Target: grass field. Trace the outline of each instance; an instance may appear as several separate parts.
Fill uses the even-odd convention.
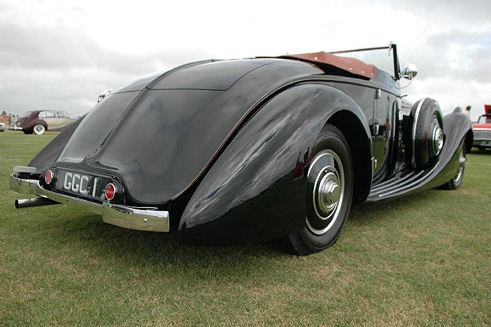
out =
[[[336,245],[328,250],[306,257],[291,256],[283,253],[272,244],[244,247],[209,248],[184,246],[177,243],[176,235],[131,231],[103,223],[97,215],[61,205],[15,210],[13,201],[23,196],[8,190],[8,176],[14,165],[26,165],[35,154],[57,134],[38,136],[8,131],[0,135],[0,326],[340,326],[491,326],[491,151],[469,154],[463,187],[456,191],[432,190],[383,204],[355,206],[341,237]]]

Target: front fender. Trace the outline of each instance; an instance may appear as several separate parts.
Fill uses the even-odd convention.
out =
[[[341,111],[351,111],[362,123],[367,138],[369,138],[369,130],[364,114],[353,100],[337,89],[320,84],[304,84],[292,87],[280,93],[265,103],[261,108],[240,130],[208,172],[194,193],[184,211],[179,226],[181,242],[189,243],[212,244],[237,244],[263,242],[284,236],[305,227],[305,212],[306,172],[312,149],[321,130],[330,117]]]
[[[26,122],[21,126],[22,128],[27,130],[32,129],[37,125],[39,124],[44,126],[47,131],[48,129],[48,125],[45,120],[38,118],[34,119],[33,119]]]

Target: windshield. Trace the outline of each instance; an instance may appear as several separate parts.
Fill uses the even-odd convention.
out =
[[[368,64],[373,64],[379,69],[383,70],[393,76],[395,71],[394,66],[394,55],[392,50],[394,46],[390,45],[391,46],[373,48],[350,50],[329,52],[338,56],[355,58],[360,60]]]
[[[491,116],[487,116],[483,115],[484,116],[480,116],[478,120],[478,123],[485,124],[490,124],[491,122]]]

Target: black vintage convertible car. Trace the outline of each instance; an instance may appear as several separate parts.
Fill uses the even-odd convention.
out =
[[[57,137],[33,159],[27,167],[14,167],[9,186],[17,192],[36,194],[35,198],[15,201],[18,208],[59,203],[81,207],[102,215],[105,222],[132,229],[165,232],[176,229],[182,242],[196,244],[244,244],[278,240],[289,252],[304,255],[332,246],[339,236],[353,203],[380,201],[435,187],[458,189],[463,179],[466,153],[472,145],[472,122],[462,113],[453,113],[443,117],[437,101],[427,98],[411,104],[401,95],[400,80],[413,78],[418,73],[414,64],[400,70],[396,44],[385,47],[329,53],[325,52],[234,60],[210,60],[191,63],[166,72],[145,77],[112,93],[105,93],[92,111]]]

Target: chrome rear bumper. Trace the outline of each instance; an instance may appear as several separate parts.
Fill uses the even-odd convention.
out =
[[[25,179],[17,177],[15,173],[10,175],[10,189],[19,193],[26,194],[34,194],[41,198],[52,200],[52,201],[46,201],[46,204],[54,204],[53,201],[57,203],[70,205],[102,215],[103,221],[107,223],[130,229],[147,231],[164,232],[169,232],[169,212],[156,210],[149,208],[141,208],[112,204],[106,201],[101,204],[61,194],[44,189],[36,179]],[[31,201],[37,205],[41,205],[36,201]],[[30,203],[28,201],[23,203]]]

